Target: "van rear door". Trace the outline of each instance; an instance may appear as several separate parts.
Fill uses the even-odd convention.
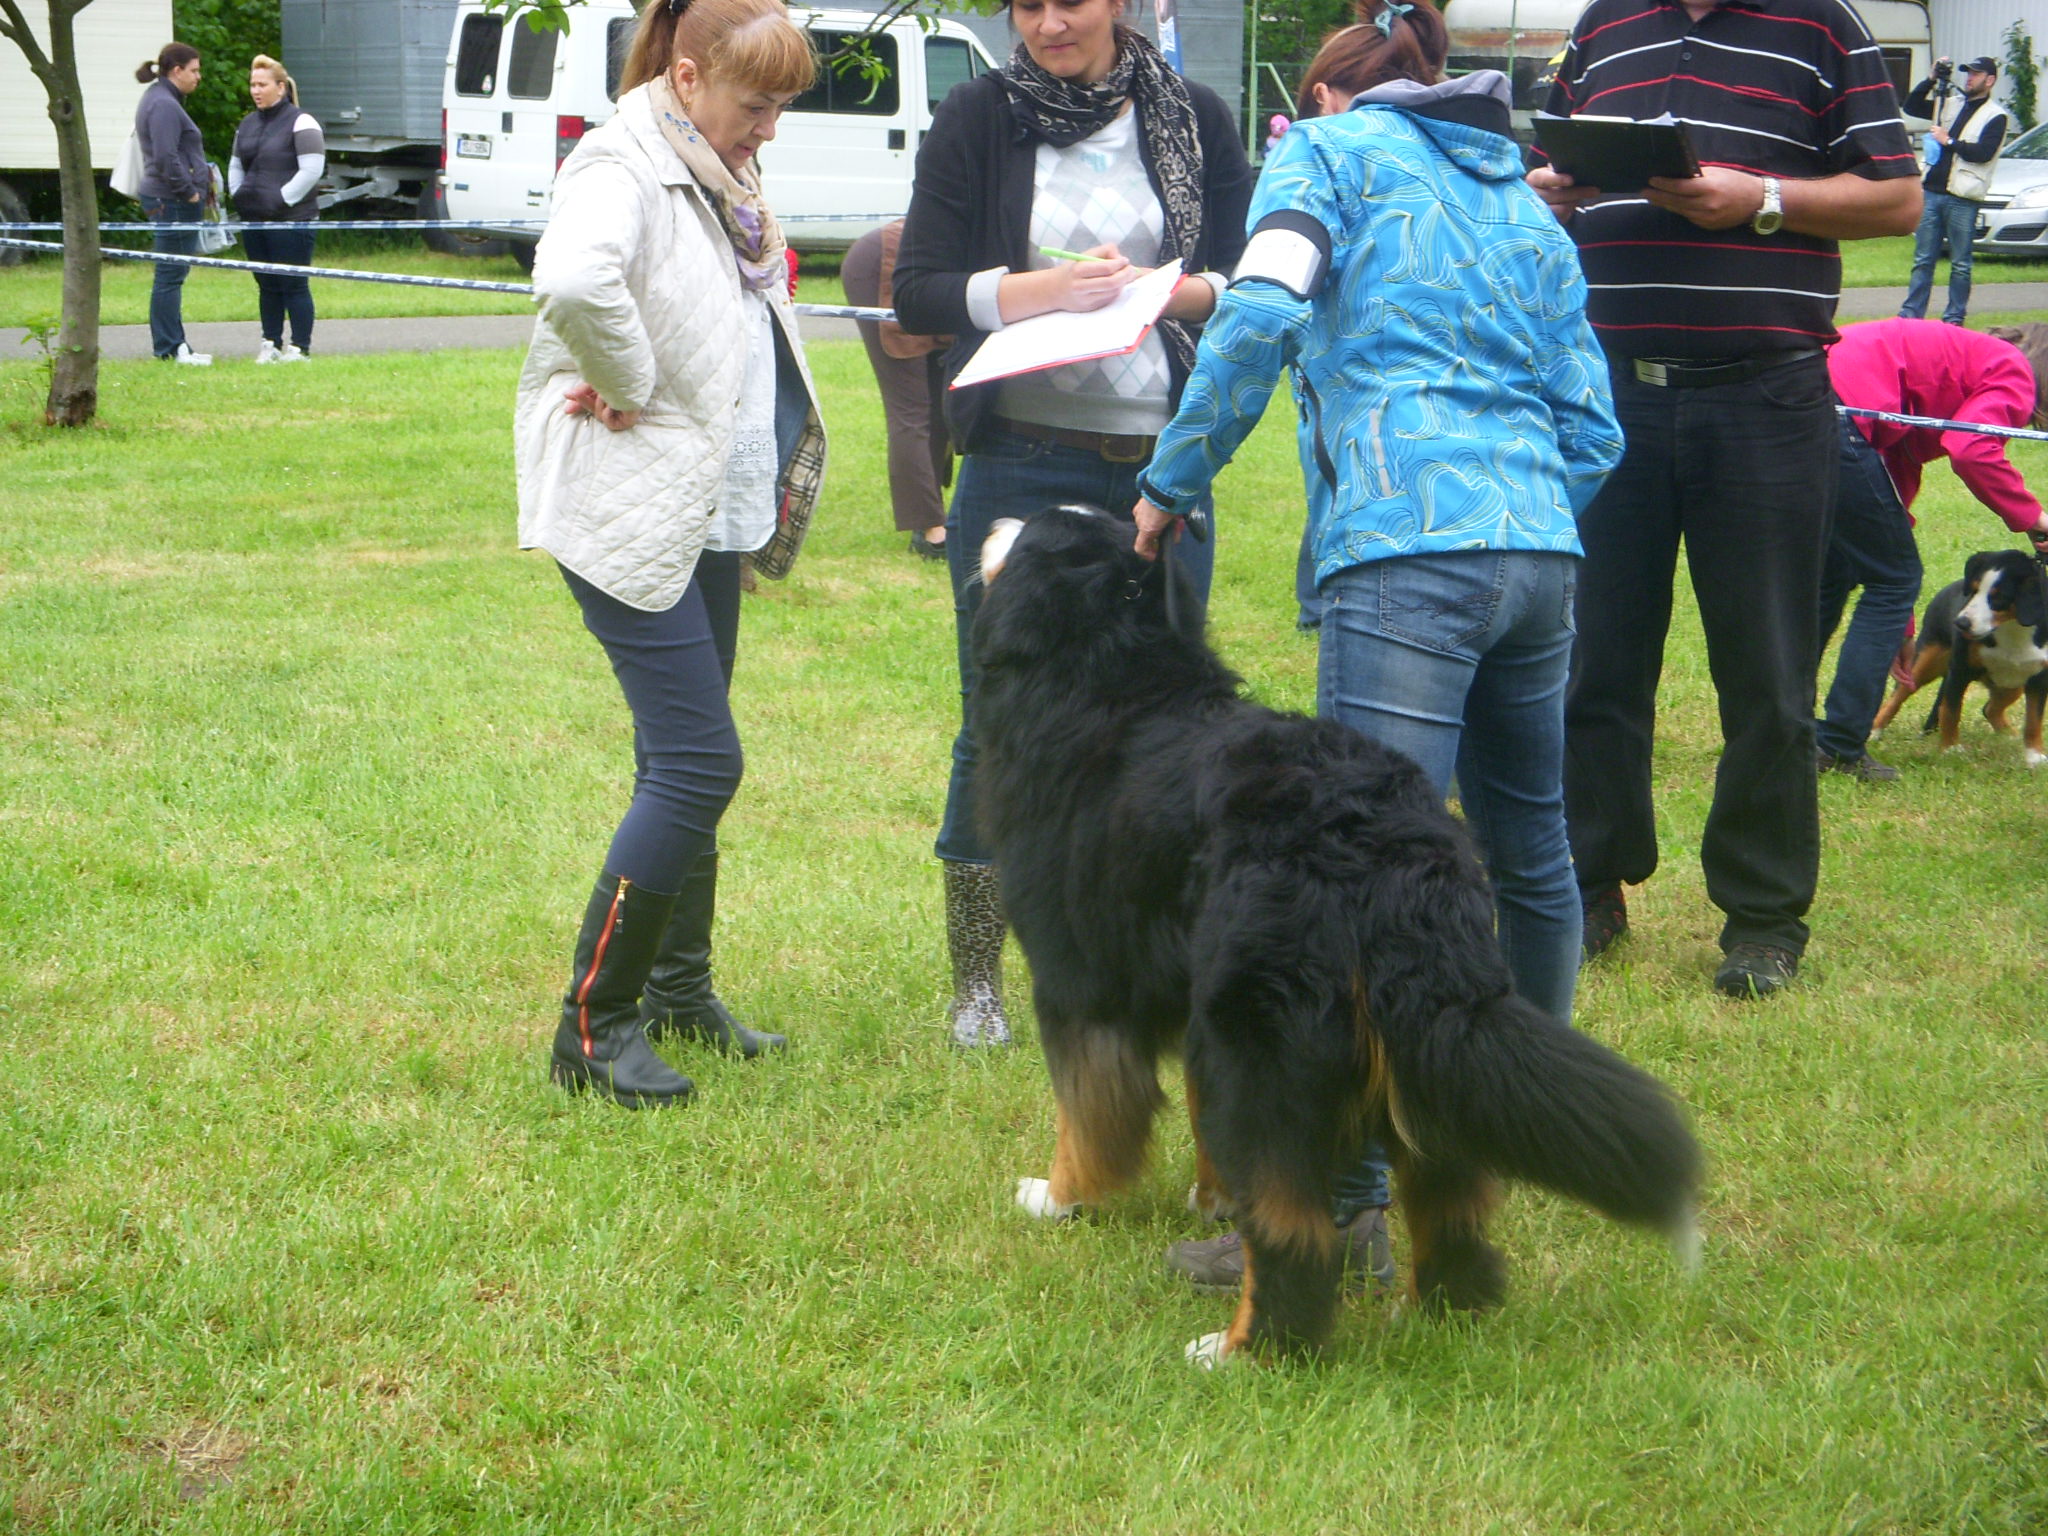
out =
[[[791,103],[761,158],[764,194],[790,238],[807,245],[846,245],[872,225],[848,220],[846,215],[871,217],[876,224],[906,211],[921,97],[912,100],[921,59],[903,57],[904,30],[894,29],[866,38],[880,71],[877,75],[841,66],[857,31],[811,26],[810,31],[821,66],[814,86]]]
[[[502,16],[466,10],[458,24],[451,54],[445,147],[447,156],[447,206],[451,219],[543,217],[556,165],[558,127],[554,100],[557,65],[569,42],[564,33],[550,29],[535,31],[520,19],[508,24]]]

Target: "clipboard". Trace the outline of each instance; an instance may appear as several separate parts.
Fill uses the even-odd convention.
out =
[[[1652,176],[1682,179],[1700,176],[1700,167],[1685,124],[1667,114],[1651,120],[1585,115],[1561,117],[1539,112],[1532,119],[1536,140],[1556,170],[1572,177],[1575,182],[1609,193],[1640,193]]]
[[[1063,365],[1128,354],[1140,345],[1161,314],[1182,277],[1182,262],[1178,258],[1130,282],[1108,306],[1090,312],[1052,311],[1010,324],[988,335],[951,384],[953,390]]]

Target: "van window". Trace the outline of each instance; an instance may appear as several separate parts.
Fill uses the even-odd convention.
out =
[[[926,83],[927,107],[935,109],[955,86],[967,82],[982,72],[979,59],[965,41],[953,38],[929,37],[925,42]]]
[[[1883,63],[1901,101],[1908,95],[1914,82],[1912,72],[1912,52],[1910,48],[1900,47],[1882,47],[1880,52]]]
[[[528,100],[545,100],[550,95],[557,42],[561,34],[553,28],[537,31],[523,24],[515,27],[507,70],[507,90],[511,97]]]
[[[888,34],[866,36],[864,46],[885,71],[879,80],[870,77],[859,58],[848,49],[861,34],[813,30],[811,36],[821,65],[814,86],[791,102],[788,111],[798,113],[833,113],[894,117],[900,108],[899,62],[896,39]]]
[[[504,23],[503,17],[476,15],[464,19],[457,52],[454,88],[458,95],[490,97],[495,89],[498,55]]]
[[[608,98],[615,103],[618,99],[623,70],[637,25],[637,18],[614,18],[608,24],[606,54],[606,90]]]

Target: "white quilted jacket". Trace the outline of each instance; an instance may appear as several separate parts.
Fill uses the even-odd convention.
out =
[[[661,136],[643,86],[622,97],[615,117],[585,137],[556,179],[550,221],[536,251],[533,274],[539,317],[518,388],[514,430],[521,548],[540,548],[620,602],[647,611],[664,611],[682,596],[704,544],[732,442],[744,360],[740,282],[731,250],[708,198]],[[613,407],[642,413],[636,427],[613,433],[586,414],[563,415],[564,393],[585,380]],[[810,391],[813,422],[818,408],[784,291],[771,291],[771,306]]]

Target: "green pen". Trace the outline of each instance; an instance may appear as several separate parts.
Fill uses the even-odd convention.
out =
[[[1059,260],[1078,261],[1105,259],[1071,251],[1056,248],[1039,246],[1040,253]]]

